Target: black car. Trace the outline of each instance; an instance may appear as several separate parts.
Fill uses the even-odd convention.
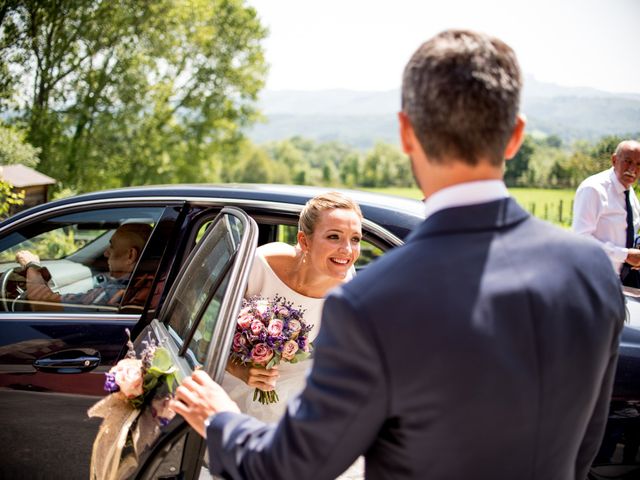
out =
[[[201,367],[220,380],[228,357],[233,328],[256,246],[273,240],[295,242],[298,213],[308,198],[327,189],[267,185],[228,185],[224,186],[177,186],[133,188],[95,193],[52,202],[21,213],[0,224],[0,459],[0,478],[86,478],[99,420],[87,418],[86,410],[103,395],[104,374],[124,355],[128,328],[138,344],[149,335],[170,351],[180,378]],[[148,224],[154,229],[117,304],[85,305],[64,302],[56,312],[25,298],[23,273],[15,261],[15,252],[24,249],[38,253],[51,275],[50,286],[60,293],[82,292],[105,283],[106,261],[103,254],[116,227],[131,222]],[[631,321],[625,329],[608,431],[592,472],[593,478],[635,478],[640,471],[637,458],[640,417],[638,387],[640,328],[640,304],[631,290],[627,298]],[[362,269],[377,256],[398,245],[423,218],[423,205],[417,201],[352,191],[347,193],[360,203],[364,215],[362,255],[356,267]],[[141,457],[135,478],[197,478],[203,465],[203,442],[178,418],[164,428],[161,435]]]

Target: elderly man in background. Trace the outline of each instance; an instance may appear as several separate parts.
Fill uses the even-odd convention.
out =
[[[582,182],[578,188],[575,196],[572,229],[579,234],[593,238],[601,244],[619,275],[624,285],[640,288],[640,275],[637,270],[640,266],[640,250],[634,247],[634,238],[640,227],[640,204],[632,187],[640,172],[640,141],[626,140],[619,144],[612,156],[612,167],[604,171],[589,177]]]
[[[32,308],[39,310],[56,310],[60,308],[57,304],[64,303],[118,306],[128,283],[132,272],[151,232],[152,228],[148,224],[130,223],[119,226],[112,236],[104,255],[107,259],[109,270],[109,277],[103,284],[86,292],[62,295],[51,290],[48,284],[50,276],[46,268],[41,266],[39,256],[25,249],[16,253],[16,261],[26,270],[27,288],[27,299],[32,302]]]

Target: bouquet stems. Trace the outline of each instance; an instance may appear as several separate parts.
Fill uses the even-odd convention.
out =
[[[253,401],[258,401],[264,405],[278,402],[279,400],[278,394],[275,390],[269,391],[264,391],[257,388],[254,390]]]

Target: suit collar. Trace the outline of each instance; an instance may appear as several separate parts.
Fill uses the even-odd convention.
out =
[[[466,233],[507,228],[523,221],[530,217],[529,213],[522,209],[512,197],[494,201],[466,206],[449,208],[436,212],[421,224],[411,235],[407,241],[424,236],[458,233]]]
[[[482,180],[459,183],[439,190],[431,195],[425,202],[425,219],[438,211],[450,208],[491,202],[500,199],[509,197],[508,191],[503,181],[496,179],[491,180]]]

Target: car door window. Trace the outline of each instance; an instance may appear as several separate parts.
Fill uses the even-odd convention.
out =
[[[219,315],[221,305],[229,286],[231,270],[244,235],[247,223],[234,214],[224,213],[209,225],[206,234],[188,262],[188,266],[176,288],[171,295],[171,299],[162,317],[166,319],[167,329],[187,357],[192,368],[204,366],[207,353]]]
[[[101,209],[63,214],[23,226],[0,240],[0,309],[7,311],[87,311],[118,312],[121,298],[129,283],[136,262],[140,257],[153,228],[162,214],[163,208],[156,207]],[[39,276],[28,275],[16,260],[16,254],[21,251],[27,251],[39,258],[39,264],[47,270],[41,270]],[[122,255],[130,247],[136,249],[136,256],[124,263]],[[138,285],[142,296],[144,286]]]

